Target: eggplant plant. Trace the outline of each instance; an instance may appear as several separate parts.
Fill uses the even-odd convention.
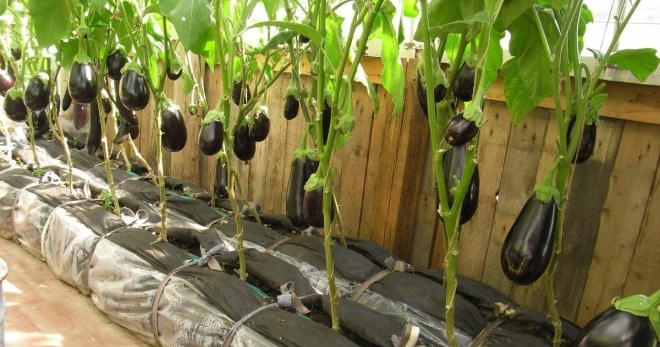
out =
[[[447,335],[449,343],[455,347],[453,300],[456,288],[456,269],[460,228],[458,218],[476,166],[476,151],[479,137],[478,130],[486,121],[482,108],[486,91],[500,72],[504,80],[504,94],[514,125],[518,123],[545,98],[553,97],[559,133],[557,159],[545,179],[527,203],[507,237],[502,254],[502,265],[508,277],[518,284],[530,284],[545,274],[547,302],[555,329],[553,344],[560,345],[561,325],[554,295],[552,278],[560,253],[565,207],[569,192],[568,181],[572,161],[582,140],[569,142],[568,138],[585,138],[586,147],[582,152],[589,153],[593,131],[581,134],[586,125],[598,125],[598,111],[608,97],[602,91],[604,84],[598,79],[606,64],[615,64],[629,70],[642,81],[656,69],[658,62],[655,50],[645,49],[613,51],[617,41],[640,1],[633,1],[630,10],[619,13],[614,37],[606,52],[593,51],[598,63],[593,71],[580,60],[586,26],[594,17],[581,0],[549,1],[477,1],[435,0],[430,2],[420,1],[421,19],[415,38],[425,43],[419,70],[426,96],[418,95],[420,100],[426,102],[433,155],[434,178],[439,198],[438,212],[444,224],[446,257],[443,264],[445,270]],[[468,147],[463,175],[450,191],[447,186],[442,160],[449,145],[463,145],[465,139]],[[511,36],[508,49],[513,58],[503,63],[500,41],[506,30]],[[435,100],[433,91],[440,84],[448,91],[440,101]],[[439,68],[442,61],[449,61],[447,69]],[[561,99],[572,100],[563,108]],[[574,126],[568,131],[572,114]],[[578,155],[576,161],[586,157]],[[537,244],[524,244],[523,240]],[[439,135],[444,133],[444,143]]]

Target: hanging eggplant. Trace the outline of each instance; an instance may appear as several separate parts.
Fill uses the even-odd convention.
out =
[[[464,170],[467,150],[465,145],[449,148],[443,155],[443,169],[445,180],[445,185],[448,191],[449,205],[453,204],[454,191],[458,186],[458,181],[462,178]],[[477,165],[473,173],[468,190],[462,203],[459,224],[461,225],[470,220],[476,211],[478,205],[479,193],[479,174]]]
[[[579,164],[586,161],[590,158],[593,153],[596,143],[597,127],[594,121],[589,124],[585,123],[583,127],[581,137],[579,134],[580,140],[575,154],[571,162]],[[567,141],[569,146],[571,142],[571,138],[572,130],[576,121],[576,116],[572,115],[569,121]]]
[[[250,139],[256,142],[260,142],[265,140],[269,134],[270,128],[270,120],[267,113],[267,108],[261,107],[256,113],[253,120],[252,124],[249,125],[249,135]]]
[[[34,130],[34,137],[35,139],[39,138],[48,132],[50,129],[47,112],[43,109],[35,111],[31,112],[32,121]]]
[[[223,144],[224,136],[224,126],[220,120],[214,120],[206,124],[203,124],[200,130],[198,140],[198,145],[201,152],[205,155],[209,156],[217,154],[221,149]]]
[[[469,66],[464,62],[459,69],[457,73],[452,86],[452,90],[455,97],[464,102],[471,101],[473,97],[473,93],[475,76],[475,69]]]
[[[224,199],[228,198],[228,188],[227,190],[228,182],[228,173],[227,166],[223,159],[217,159],[216,162],[216,171],[214,183],[214,191],[217,196]]]
[[[249,127],[245,124],[237,128],[233,138],[233,151],[237,158],[243,161],[247,161],[251,160],[254,156],[256,151],[256,143],[250,138],[249,133]]]
[[[452,146],[462,146],[474,138],[479,130],[475,122],[464,118],[463,111],[455,116],[449,121],[445,130],[444,137],[445,141]]]
[[[513,282],[519,285],[526,285],[534,282],[543,275],[549,263],[552,254],[555,237],[555,228],[557,220],[558,207],[553,197],[543,202],[536,191],[526,202],[507,235],[501,251],[501,264],[504,274]]]
[[[86,146],[88,154],[94,155],[101,145],[101,139],[102,135],[101,128],[100,112],[98,103],[96,98],[91,101],[90,106],[90,125],[89,132],[87,138]]]
[[[34,75],[29,81],[24,91],[24,101],[26,107],[33,111],[38,110],[42,110],[47,107],[50,101],[50,97],[49,78],[47,74],[41,72]]]
[[[161,119],[161,143],[164,149],[170,152],[176,152],[180,151],[184,148],[187,141],[187,132],[185,122],[178,106],[170,105],[161,111],[160,115]]]
[[[73,101],[83,104],[87,104],[96,98],[99,88],[95,71],[93,65],[90,63],[82,63],[75,60],[70,71],[68,86],[69,93]]]
[[[654,330],[648,317],[635,315],[631,313],[619,310],[611,306],[592,319],[581,331],[576,340],[575,346],[582,347],[654,347],[658,346],[658,341]]]
[[[27,120],[27,108],[23,100],[22,93],[13,88],[8,91],[6,96],[4,98],[3,108],[7,117],[11,120],[17,122],[23,122]]]
[[[306,182],[305,167],[305,160],[299,156],[293,159],[291,165],[291,169],[287,191],[286,204],[286,213],[293,226],[298,229],[305,229],[310,225],[306,222],[303,210],[303,203],[305,191],[304,186]]]

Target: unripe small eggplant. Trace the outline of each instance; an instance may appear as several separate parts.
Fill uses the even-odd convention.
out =
[[[479,129],[474,121],[466,120],[461,112],[449,121],[445,130],[444,138],[447,143],[453,146],[462,146],[474,138],[478,132]]]
[[[299,109],[299,100],[294,97],[296,96],[292,95],[287,95],[286,100],[285,98],[284,110],[283,112],[285,119],[290,120],[294,119],[298,115]]]
[[[460,100],[465,101],[471,101],[473,97],[473,93],[475,76],[475,69],[470,67],[464,62],[459,69],[453,82],[452,89],[454,96]]]
[[[260,108],[257,112],[253,120],[253,122],[249,127],[249,136],[253,141],[258,142],[264,141],[267,137],[269,133],[270,127],[270,120],[265,110]]]

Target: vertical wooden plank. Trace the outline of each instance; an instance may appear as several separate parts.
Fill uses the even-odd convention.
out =
[[[507,294],[511,291],[512,284],[503,274],[500,263],[501,248],[510,228],[524,204],[530,195],[535,184],[537,169],[548,121],[548,110],[537,108],[520,123],[512,129],[502,175],[501,185],[497,197],[496,210],[483,272],[482,281],[497,288]]]
[[[559,130],[557,125],[557,121],[554,110],[547,110],[550,116],[547,125],[537,169],[534,184],[539,184],[543,182],[557,157],[557,141],[559,137]],[[545,305],[545,281],[541,277],[540,279],[528,285],[519,286],[521,285],[512,284],[511,297],[527,309],[534,310],[543,310]]]
[[[359,235],[361,213],[364,207],[363,198],[367,161],[369,151],[371,132],[371,127],[374,117],[391,117],[391,115],[383,114],[374,115],[373,103],[365,87],[357,83],[353,83],[353,110],[356,121],[355,127],[351,136],[333,158],[333,163],[337,168],[334,184],[342,220],[342,230],[345,235],[355,237]]]
[[[425,151],[427,147],[429,133],[428,128],[428,122],[421,114],[416,97],[417,93],[415,88],[407,88],[403,113],[393,117],[401,117],[402,121],[399,136],[399,143],[394,164],[394,174],[390,197],[389,209],[386,215],[386,224],[384,246],[392,250],[395,255],[404,259],[408,259],[412,250],[414,218],[417,207],[417,197],[422,181],[422,172],[426,158]],[[404,66],[406,74],[405,85],[415,85],[417,76],[416,63],[410,61]],[[392,118],[392,115],[385,114],[379,116]],[[410,110],[417,111],[417,114],[409,114]]]
[[[641,229],[635,248],[635,252],[633,256],[623,292],[623,296],[627,296],[635,294],[641,294],[650,295],[660,288],[660,258],[657,253],[660,245],[660,206],[660,156],[656,165],[656,173]],[[660,134],[660,126],[656,126],[656,134]],[[656,143],[660,141],[660,139],[655,139]]]
[[[200,174],[199,169],[201,156],[197,142],[199,131],[201,128],[201,116],[190,116],[187,110],[191,100],[190,95],[185,93],[183,89],[183,85],[184,81],[181,79],[176,81],[168,81],[166,85],[169,85],[168,95],[180,109],[186,124],[187,138],[187,142],[184,148],[180,152],[171,153],[171,162],[170,164],[172,177],[182,179],[191,182],[199,182]],[[199,64],[199,60],[194,58],[190,60],[191,74],[195,75],[198,80],[204,77],[205,64]],[[178,54],[182,56],[186,54],[180,45]]]
[[[205,96],[209,109],[214,109],[219,99],[219,97],[224,92],[220,80],[220,76],[218,73],[214,73],[214,69],[205,66],[198,76],[198,83],[204,83],[204,88]],[[200,163],[199,168],[200,178],[199,185],[205,188],[210,192],[212,191],[214,182],[214,175],[216,160],[216,156],[207,156],[200,152]],[[197,147],[198,145],[198,135],[194,140]]]
[[[423,268],[430,267],[432,248],[436,232],[436,224],[438,220],[436,200],[436,194],[434,188],[434,179],[432,175],[432,162],[430,141],[427,141],[425,160],[422,176],[420,191],[418,195],[417,210],[415,214],[415,226],[412,250],[410,258],[410,262],[413,266]],[[412,116],[406,112],[405,116]],[[422,112],[418,105],[419,112]]]
[[[511,127],[511,122],[505,102],[487,101],[484,108],[484,113],[488,120],[480,130],[479,139],[479,146],[477,156],[479,168],[480,180],[479,204],[475,214],[471,220],[462,226],[460,240],[458,271],[461,274],[474,279],[478,279],[482,277],[485,259],[483,255],[487,253],[490,232],[497,203],[497,196],[502,175],[503,165],[501,165],[505,160]]]
[[[582,298],[577,320],[578,324],[584,324],[611,303],[612,298],[622,295],[639,235],[642,221],[656,172],[658,157],[660,153],[660,132],[658,127],[640,123],[626,122],[615,164],[610,180],[609,189],[600,220],[601,225]]]
[[[586,281],[595,242],[600,225],[600,216],[607,193],[608,184],[618,149],[624,121],[602,118],[598,129],[596,146],[592,157],[586,162],[576,165],[566,210],[562,246],[562,251],[555,277],[555,292],[558,308],[562,317],[572,320],[575,319],[581,296],[575,293],[582,293]]]
[[[140,152],[146,161],[151,165],[155,166],[156,162],[155,157],[155,137],[153,117],[155,103],[152,96],[146,108],[136,113],[139,119],[140,132],[138,138],[139,141],[136,141],[136,146],[138,146]]]
[[[368,239],[382,245],[384,244],[385,216],[389,208],[389,199],[394,173],[394,167],[397,149],[400,143],[399,135],[402,121],[402,117],[379,116],[374,118],[368,160],[363,204],[367,207],[362,210],[359,235],[362,239]],[[376,86],[381,109],[380,115],[388,115],[392,113],[392,104],[387,98],[387,94],[382,86]]]
[[[286,138],[287,122],[282,113],[285,94],[290,79],[283,75],[268,91],[267,103],[269,111],[270,131],[265,141],[257,143],[255,156],[251,163],[250,178],[251,192],[250,199],[259,203],[266,212],[275,212],[281,210],[281,203],[282,193],[286,191],[286,185],[283,174],[284,168],[288,161],[284,157]]]

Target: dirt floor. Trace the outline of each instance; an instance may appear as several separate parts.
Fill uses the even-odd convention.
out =
[[[40,261],[25,251],[16,243],[0,238],[0,257],[7,263],[9,270],[7,277],[2,283],[2,289],[7,307],[7,315],[4,320],[4,341],[6,347],[44,346],[48,347],[63,346],[71,347],[86,346],[147,346],[128,331],[111,321],[95,307],[90,298],[82,295],[76,289],[57,279],[51,272],[46,263]]]

